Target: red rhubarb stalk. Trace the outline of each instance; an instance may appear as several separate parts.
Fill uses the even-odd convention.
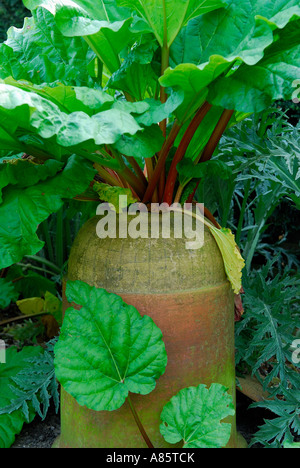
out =
[[[173,199],[174,190],[177,178],[177,164],[182,160],[191,141],[197,129],[204,118],[212,107],[207,101],[202,106],[198,111],[188,127],[177,149],[172,162],[168,176],[165,189],[163,201],[171,206]]]
[[[158,161],[153,173],[152,177],[150,178],[148,186],[143,198],[143,203],[146,203],[150,201],[159,180],[162,172],[164,169],[165,165],[169,152],[172,147],[177,136],[182,126],[176,122],[175,122],[165,142],[159,155]]]
[[[209,161],[212,157],[215,150],[221,138],[227,127],[234,112],[233,110],[224,110],[221,117],[210,138],[203,152],[199,163],[205,162]],[[196,186],[192,194],[188,198],[186,203],[192,203],[194,197],[199,185],[200,181],[199,181]]]
[[[234,110],[224,110],[220,119],[211,136],[211,137],[206,146],[201,157],[200,162],[205,162],[211,159],[216,148],[223,134],[226,129],[229,122],[234,112]]]

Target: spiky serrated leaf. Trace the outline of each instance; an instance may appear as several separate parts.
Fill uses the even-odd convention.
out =
[[[28,366],[26,359],[34,357],[40,353],[40,347],[24,347],[21,352],[17,352],[17,348],[11,347],[6,350],[6,364],[0,364],[1,393],[0,396],[0,412],[2,413],[3,408],[9,406],[11,401],[16,397],[15,393],[12,391],[11,386],[13,383],[13,379],[23,368]],[[26,415],[23,413],[22,408],[11,412],[3,412],[0,416],[0,448],[9,448],[13,443],[15,439],[15,435],[20,433],[23,426],[24,422],[33,420],[35,413],[31,408],[28,413],[26,406],[24,407]]]
[[[265,420],[263,425],[259,427],[259,429],[251,440],[251,446],[255,443],[259,443],[265,446],[281,448],[285,440],[293,441],[293,433],[298,436],[300,435],[299,414],[300,416],[299,393],[299,389],[290,389],[283,392],[284,399],[275,397],[273,400],[266,400],[262,402],[253,403],[250,407],[254,408],[258,407],[270,410],[275,416],[274,418]]]
[[[293,384],[297,375],[293,376],[294,372],[288,364],[292,358],[290,347],[293,340],[293,330],[300,326],[300,321],[291,304],[298,298],[297,279],[288,276],[287,272],[277,274],[274,278],[269,278],[269,273],[273,263],[269,261],[261,271],[256,272],[255,276],[251,275],[247,280],[244,279],[245,296],[243,301],[248,321],[243,329],[237,328],[237,335],[246,335],[248,339],[246,349],[238,351],[243,354],[242,360],[251,365],[252,371],[259,379],[261,366],[268,365],[268,372],[263,381],[264,389],[272,393],[272,382],[279,378],[280,385],[284,388],[289,382]],[[279,391],[275,386],[274,390]],[[249,331],[251,337],[249,341]]]
[[[56,406],[56,410],[58,410],[57,404],[58,398],[58,386],[55,375],[53,357],[53,341],[48,344],[48,348],[45,351],[40,347],[35,348],[37,352],[30,357],[25,357],[23,365],[17,374],[11,377],[13,384],[10,384],[11,395],[9,404],[3,405],[0,409],[0,415],[7,415],[21,410],[27,422],[33,409],[44,420],[50,406],[50,400],[53,395]]]

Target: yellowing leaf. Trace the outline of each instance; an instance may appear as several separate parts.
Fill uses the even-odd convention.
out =
[[[110,203],[115,209],[117,213],[118,213],[133,203],[137,202],[137,199],[134,198],[130,189],[119,187],[114,187],[107,184],[101,183],[96,183],[93,188],[94,190],[102,201]],[[122,196],[122,198],[119,197]]]
[[[26,315],[39,314],[44,311],[44,299],[38,297],[35,297],[31,298],[27,298],[16,302],[16,303],[22,314]]]
[[[204,225],[208,227],[216,242],[222,255],[226,274],[229,281],[235,294],[239,294],[242,286],[242,271],[245,265],[245,262],[241,255],[233,234],[229,228],[225,228],[218,229],[207,219],[202,216],[200,209],[197,214],[192,211],[185,210],[184,213],[202,221]],[[179,211],[176,209],[172,208],[172,211]]]
[[[57,323],[61,325],[62,321],[62,301],[54,295],[47,291],[45,295],[44,306],[44,312],[49,314],[53,316],[56,319]]]
[[[213,226],[209,226],[211,232],[215,239],[222,254],[223,259],[226,273],[229,280],[235,293],[235,294],[239,294],[242,284],[242,270],[245,266],[245,262],[241,255],[236,243],[235,238],[230,229],[224,228],[218,229]]]
[[[17,305],[22,313],[25,315],[42,314],[40,313],[48,314],[54,317],[57,323],[61,326],[62,320],[62,304],[61,300],[51,293],[47,291],[44,298],[37,297],[27,298],[16,302]]]

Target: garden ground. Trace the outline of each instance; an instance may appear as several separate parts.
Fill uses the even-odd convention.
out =
[[[20,435],[16,437],[16,441],[11,448],[51,448],[54,441],[60,433],[60,415],[55,413],[53,406],[49,411],[45,420],[43,421],[37,416],[31,424],[24,425],[23,429]],[[238,429],[245,439],[249,443],[254,434],[263,423],[263,418],[270,418],[270,414],[265,410],[258,408],[248,409],[251,403],[250,399],[238,392],[237,395],[237,423]],[[260,448],[257,444],[251,448]]]

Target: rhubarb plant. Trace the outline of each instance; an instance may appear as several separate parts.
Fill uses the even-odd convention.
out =
[[[80,281],[68,281],[66,287],[66,296],[69,302],[78,305],[67,309],[58,341],[55,346],[55,374],[64,389],[75,398],[79,404],[95,411],[113,411],[119,409],[127,400],[134,419],[147,446],[153,449],[153,445],[141,421],[141,417],[136,410],[132,394],[148,395],[155,389],[157,380],[164,374],[167,366],[167,355],[161,331],[149,316],[140,314],[134,307],[125,303],[120,296],[92,286]],[[231,424],[222,420],[235,414],[235,409],[227,388],[219,384],[212,384],[209,389],[201,383],[199,386],[182,389],[165,405],[161,415],[161,426],[157,428],[166,441],[173,444],[181,442],[184,448],[220,448],[225,446],[229,440],[231,432]]]
[[[148,203],[194,202],[199,181],[205,179],[207,171],[223,171],[222,160],[218,167],[210,158],[218,159],[218,144],[224,132],[253,113],[260,112],[277,99],[291,99],[294,92],[293,83],[300,78],[299,5],[298,0],[239,0],[203,0],[199,2],[192,0],[94,0],[24,0],[24,4],[32,13],[21,29],[11,28],[0,49],[0,268],[5,268],[21,260],[24,255],[35,255],[44,245],[37,235],[38,225],[60,209],[66,201],[72,199],[95,202],[104,194],[108,201],[118,193],[131,193],[132,199]],[[227,271],[235,270],[233,288],[239,290],[243,260],[226,227],[216,235],[222,254],[226,251]],[[216,228],[212,215],[206,210],[205,215]]]

